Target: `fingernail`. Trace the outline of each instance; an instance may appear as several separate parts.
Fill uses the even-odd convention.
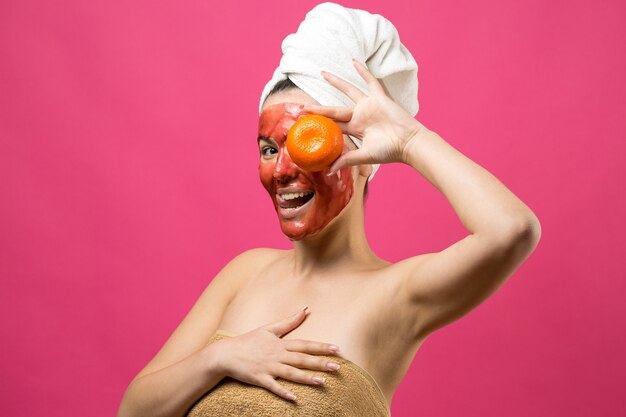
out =
[[[329,177],[335,174],[335,172],[331,171],[325,175]]]
[[[329,351],[336,353],[339,351],[339,347],[334,345],[330,345],[329,347]]]
[[[328,362],[327,364],[327,368],[333,370],[338,370],[340,367],[340,365],[336,363],[332,362]]]
[[[325,378],[317,376],[313,376],[315,377],[312,377],[312,380],[317,383],[321,383],[325,382]]]
[[[294,402],[297,398],[293,393],[289,393],[288,395],[287,393],[287,397],[291,400],[294,400]]]

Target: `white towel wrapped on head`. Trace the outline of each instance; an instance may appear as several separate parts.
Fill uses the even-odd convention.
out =
[[[393,24],[382,16],[362,10],[346,8],[334,3],[327,2],[318,5],[308,12],[296,33],[288,35],[282,42],[282,58],[270,81],[266,85],[260,98],[259,113],[267,96],[276,83],[287,78],[322,105],[355,107],[355,104],[347,96],[323,79],[320,72],[324,70],[347,80],[369,95],[368,87],[351,63],[353,58],[365,64],[373,75],[380,80],[391,98],[413,116],[418,113],[417,87],[417,65],[412,55],[400,41],[397,31]],[[358,148],[361,144],[360,139],[349,136]],[[373,165],[373,171],[368,180],[372,178],[379,165]]]

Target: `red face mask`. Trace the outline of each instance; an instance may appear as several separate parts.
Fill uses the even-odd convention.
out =
[[[281,103],[267,107],[261,114],[259,122],[259,143],[261,154],[259,167],[260,179],[273,201],[283,233],[292,240],[300,240],[323,229],[331,220],[337,216],[348,203],[353,193],[353,180],[351,167],[344,167],[330,177],[326,175],[329,171],[329,167],[319,172],[312,172],[301,169],[291,159],[286,148],[286,138],[288,130],[300,116],[307,114],[298,103]],[[345,143],[343,153],[349,150]]]

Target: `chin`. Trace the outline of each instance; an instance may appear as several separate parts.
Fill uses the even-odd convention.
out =
[[[282,226],[281,224],[281,229],[284,235],[291,241],[299,241],[304,239],[310,236],[314,236],[324,229],[328,225],[323,225],[320,229],[308,230],[304,228],[300,229],[294,229],[294,227],[288,226]]]

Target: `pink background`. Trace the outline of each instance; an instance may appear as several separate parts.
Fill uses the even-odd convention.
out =
[[[64,1],[8,0],[0,3],[0,327],[2,336],[0,370],[0,416],[114,416],[128,382],[153,356],[216,273],[228,260],[246,249],[262,246],[287,248],[269,199],[258,181],[256,137],[257,105],[262,88],[280,59],[280,40],[294,30],[315,1],[267,1],[235,6],[222,1]],[[420,111],[417,118],[473,160],[489,170],[535,211],[544,230],[538,249],[498,293],[465,318],[429,337],[394,397],[393,416],[624,416],[625,338],[624,140],[626,136],[626,4],[622,1],[473,1],[343,1],[344,5],[386,15],[418,61]],[[423,252],[442,250],[467,234],[444,196],[408,166],[387,165],[376,175],[367,206],[367,232],[375,252],[393,262]]]

